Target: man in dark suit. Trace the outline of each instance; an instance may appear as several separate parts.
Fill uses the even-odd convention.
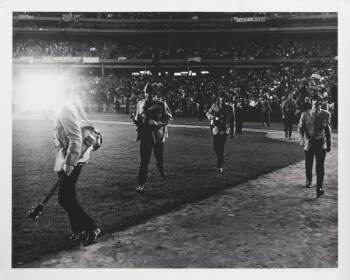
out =
[[[258,103],[258,109],[259,107],[262,122],[262,126],[265,126],[270,127],[271,114],[272,110],[270,103],[269,97],[268,96],[264,96]]]
[[[289,94],[287,99],[283,101],[282,106],[282,117],[284,121],[285,138],[287,138],[291,139],[293,128],[293,124],[296,111],[297,107],[296,101],[293,98],[293,94]]]
[[[306,183],[306,187],[310,188],[312,181],[312,170],[314,158],[316,158],[316,172],[317,178],[316,195],[319,197],[324,194],[323,186],[324,174],[324,163],[326,155],[326,152],[330,152],[331,148],[330,114],[328,111],[321,109],[322,97],[320,94],[314,94],[311,99],[312,108],[303,112],[300,118],[298,129],[300,137],[300,145],[304,146],[305,156]]]
[[[222,166],[224,162],[224,148],[227,138],[230,133],[231,124],[233,123],[234,119],[233,112],[233,108],[229,105],[225,103],[225,97],[224,93],[220,93],[215,103],[213,103],[211,107],[206,114],[208,119],[211,121],[211,127],[213,135],[213,149],[217,156],[217,170],[220,175],[223,171]]]
[[[138,135],[137,140],[140,140],[140,153],[141,159],[138,176],[136,191],[140,193],[144,193],[144,186],[146,182],[150,158],[153,150],[156,160],[158,169],[162,178],[165,178],[163,163],[164,144],[165,140],[168,136],[167,126],[172,120],[172,115],[168,106],[165,101],[157,100],[158,90],[155,85],[148,83],[144,90],[145,98],[139,101],[136,108],[136,114],[134,117],[134,122],[137,127]]]

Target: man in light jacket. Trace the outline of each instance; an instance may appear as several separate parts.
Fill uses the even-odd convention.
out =
[[[314,158],[316,158],[316,173],[317,177],[316,196],[319,197],[324,194],[323,186],[324,174],[324,163],[327,152],[330,152],[331,148],[330,114],[328,111],[321,109],[322,100],[322,96],[318,94],[314,94],[311,99],[312,104],[312,108],[303,112],[299,121],[298,130],[300,138],[300,145],[304,146],[305,156],[306,186],[307,188],[311,188],[312,178],[312,170]]]
[[[95,223],[89,215],[87,215],[80,205],[76,197],[76,191],[75,187],[83,166],[88,159],[91,146],[83,156],[82,149],[84,152],[84,145],[90,146],[93,143],[84,143],[83,134],[84,132],[83,127],[87,125],[92,126],[87,118],[79,98],[74,95],[71,88],[67,88],[55,111],[53,120],[54,131],[53,135],[56,149],[54,171],[58,172],[58,177],[62,180],[59,188],[58,199],[59,203],[67,213],[68,215],[72,230],[71,240],[80,241],[85,245],[93,244],[101,235],[101,229]]]

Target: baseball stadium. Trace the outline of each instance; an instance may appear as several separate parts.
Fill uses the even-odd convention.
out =
[[[12,267],[139,268],[338,268],[338,14],[334,12],[36,12],[15,11],[12,15],[13,33],[12,40]],[[317,130],[324,117],[319,135],[309,139],[311,144],[322,136],[322,150],[315,150],[316,164],[311,164],[312,180],[308,176],[309,146],[300,140]],[[67,122],[77,114],[65,109],[56,117],[57,110],[63,103],[81,113],[90,130],[86,135]],[[63,158],[61,169],[54,169],[58,149],[62,145]],[[316,105],[315,126],[309,129],[308,112],[313,112]],[[83,162],[80,147],[87,145],[90,158]],[[75,148],[78,154],[74,162]],[[61,139],[66,133],[67,141]]]

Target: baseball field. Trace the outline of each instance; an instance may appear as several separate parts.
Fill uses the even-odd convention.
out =
[[[139,161],[139,143],[135,141],[136,137],[135,129],[125,116],[113,115],[93,115],[89,117],[97,122],[93,122],[103,135],[103,147],[92,155],[92,161],[84,167],[77,185],[77,196],[82,205],[100,226],[104,233],[113,232],[134,225],[154,216],[176,208],[184,204],[200,200],[228,188],[233,188],[240,183],[304,159],[302,149],[297,145],[273,140],[265,137],[263,132],[246,132],[227,141],[224,171],[223,175],[217,175],[215,167],[216,159],[212,147],[212,138],[206,122],[182,119],[175,120],[173,124],[188,124],[188,127],[169,127],[169,137],[165,146],[165,167],[167,176],[164,181],[160,178],[153,157],[150,164],[149,175],[144,196],[137,194],[135,190]],[[12,259],[13,267],[32,261],[42,256],[65,249],[71,248],[76,245],[68,241],[68,237],[71,232],[67,216],[58,203],[56,194],[44,209],[44,213],[36,223],[26,218],[27,211],[44,197],[56,181],[57,175],[53,172],[54,150],[52,138],[52,124],[50,120],[14,120],[12,140]],[[195,127],[199,125],[205,128]]]

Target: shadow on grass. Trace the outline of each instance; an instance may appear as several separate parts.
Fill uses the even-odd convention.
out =
[[[135,193],[135,180],[139,157],[138,144],[133,141],[135,132],[133,127],[113,125],[113,130],[110,124],[101,124],[99,128],[104,136],[104,146],[94,157],[96,163],[89,164],[84,169],[77,185],[78,196],[84,209],[93,217],[106,233],[132,226],[153,217],[219,193],[223,190],[234,187],[241,183],[258,177],[264,174],[289,165],[302,159],[303,155],[298,146],[288,143],[283,143],[265,138],[264,133],[247,133],[226,143],[226,153],[229,155],[226,160],[224,173],[219,177],[215,171],[215,156],[212,150],[212,139],[208,131],[174,128],[165,149],[165,167],[168,172],[166,181],[162,183],[152,161],[145,195],[141,196]],[[66,239],[70,232],[67,216],[54,199],[50,204],[41,220],[34,224],[24,220],[26,210],[38,199],[38,195],[46,193],[48,183],[56,178],[51,166],[42,164],[42,172],[33,179],[32,173],[37,170],[36,162],[45,163],[53,161],[52,147],[50,145],[51,126],[18,123],[14,124],[13,149],[13,248],[13,266],[32,261],[42,256],[72,247]],[[27,149],[28,142],[32,145],[31,149]],[[36,152],[42,150],[41,155]],[[123,157],[119,156],[123,151]]]

